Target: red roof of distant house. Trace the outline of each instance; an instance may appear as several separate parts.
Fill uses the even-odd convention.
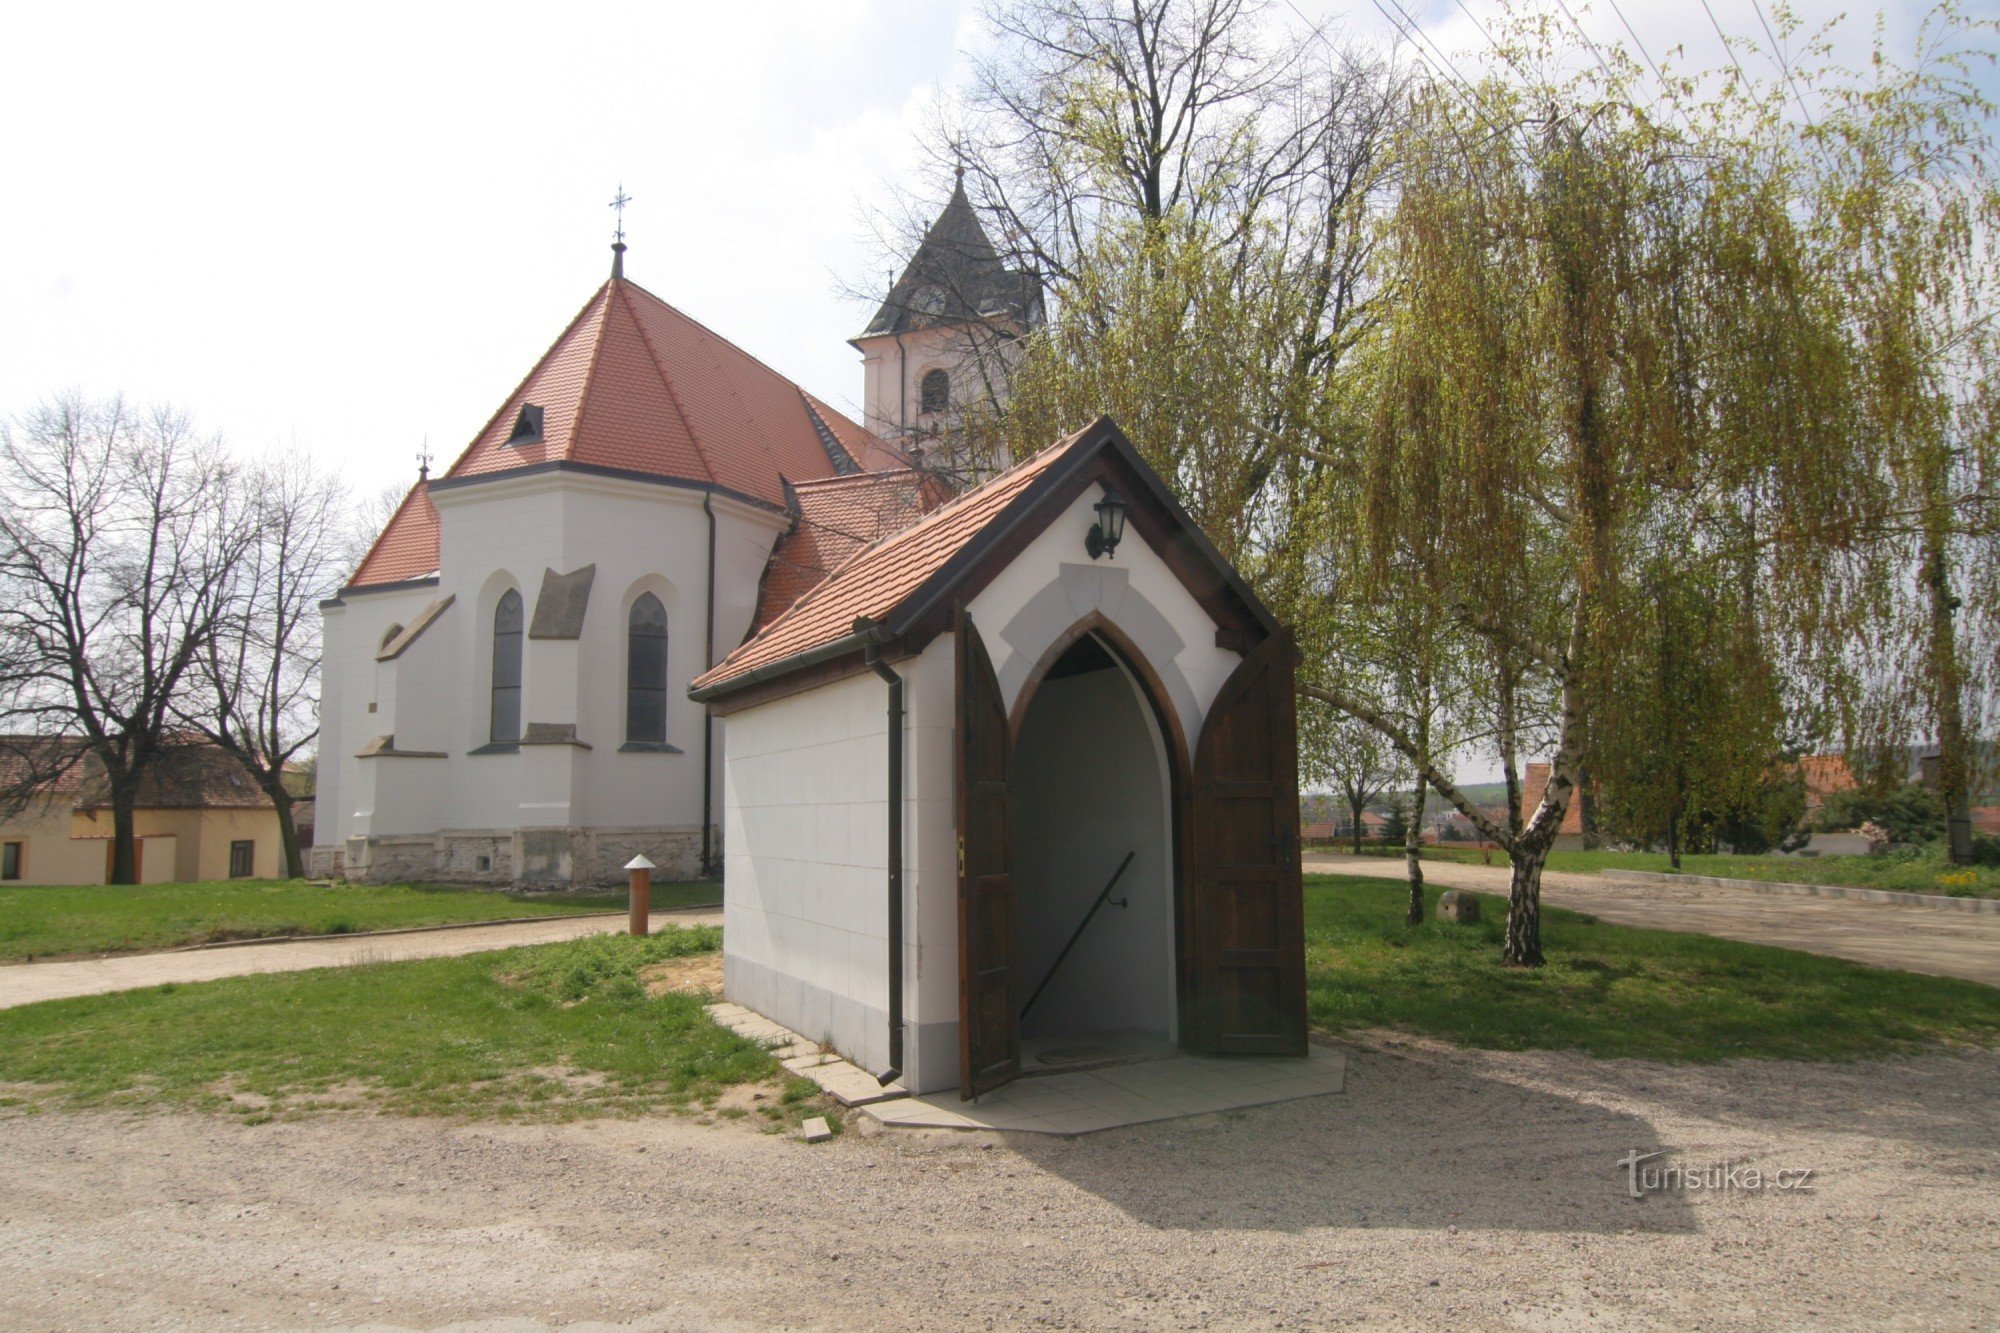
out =
[[[850,473],[906,466],[884,442],[745,352],[636,284],[615,277],[598,290],[435,486],[554,464],[669,480],[719,490],[780,509],[786,504],[785,486]],[[348,586],[361,587],[427,576],[438,568],[437,519],[428,497],[401,506]]]
[[[1546,762],[1530,762],[1525,767],[1522,784],[1522,806],[1524,820],[1532,820],[1545,795],[1552,771],[1551,765]],[[1580,793],[1572,791],[1558,834],[1581,834],[1583,830]]]
[[[141,772],[134,805],[146,809],[259,808],[272,804],[241,764],[222,748],[200,740],[169,745]],[[71,798],[77,809],[105,808],[110,800],[102,766],[81,736],[15,736],[0,737],[0,790],[33,779],[36,793]]]
[[[1799,769],[1807,795],[1808,807],[1818,807],[1825,796],[1837,792],[1852,790],[1858,785],[1844,757],[1840,755],[1808,755],[1798,761]]]
[[[863,548],[907,528],[948,499],[943,486],[911,469],[856,474],[802,483],[795,488],[798,517],[793,529],[775,548],[766,571],[753,630],[764,628]]]

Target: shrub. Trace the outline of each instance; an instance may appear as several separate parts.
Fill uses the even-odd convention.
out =
[[[1818,827],[1827,831],[1854,829],[1864,823],[1873,823],[1886,831],[1893,843],[1920,844],[1941,838],[1946,830],[1943,808],[1934,792],[1918,784],[1910,783],[1881,792],[1860,789],[1830,794],[1820,812]]]

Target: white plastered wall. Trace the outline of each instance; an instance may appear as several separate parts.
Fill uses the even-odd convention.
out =
[[[584,830],[642,843],[648,830],[700,838],[704,712],[684,697],[687,683],[706,668],[709,519],[699,490],[560,471],[432,490],[441,520],[441,574],[435,587],[348,594],[328,610],[319,845],[341,846],[349,837],[492,833],[503,836],[525,829]],[[525,746],[514,752],[472,754],[489,740],[492,617],[505,590],[518,589],[530,624],[546,568],[564,574],[596,565],[579,639],[524,639],[522,722],[573,726],[581,745]],[[759,578],[785,518],[739,501],[716,496],[716,657],[743,639],[754,613]],[[624,750],[627,615],[635,598],[650,590],[668,613],[667,741],[679,752]],[[385,631],[447,595],[453,603],[395,662],[375,662]],[[372,736],[395,734],[397,751],[443,751],[447,759],[353,757]],[[718,721],[714,791],[721,790],[721,725]]]

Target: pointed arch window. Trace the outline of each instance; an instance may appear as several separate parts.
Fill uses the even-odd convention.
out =
[[[665,609],[659,598],[650,592],[641,595],[633,604],[628,619],[628,664],[626,720],[626,742],[634,744],[665,744],[666,736],[668,623]]]
[[[923,375],[920,384],[920,410],[925,413],[941,413],[947,411],[950,405],[950,381],[948,372],[942,369],[934,369]]]
[[[510,589],[500,599],[494,614],[491,679],[490,743],[499,744],[517,744],[521,734],[521,705],[524,615],[523,599],[518,591]]]

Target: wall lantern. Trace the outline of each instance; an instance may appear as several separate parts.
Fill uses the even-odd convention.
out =
[[[1115,551],[1123,536],[1127,514],[1127,502],[1114,490],[1108,490],[1094,506],[1099,521],[1090,528],[1085,544],[1087,552],[1093,560],[1101,555],[1115,558]]]

